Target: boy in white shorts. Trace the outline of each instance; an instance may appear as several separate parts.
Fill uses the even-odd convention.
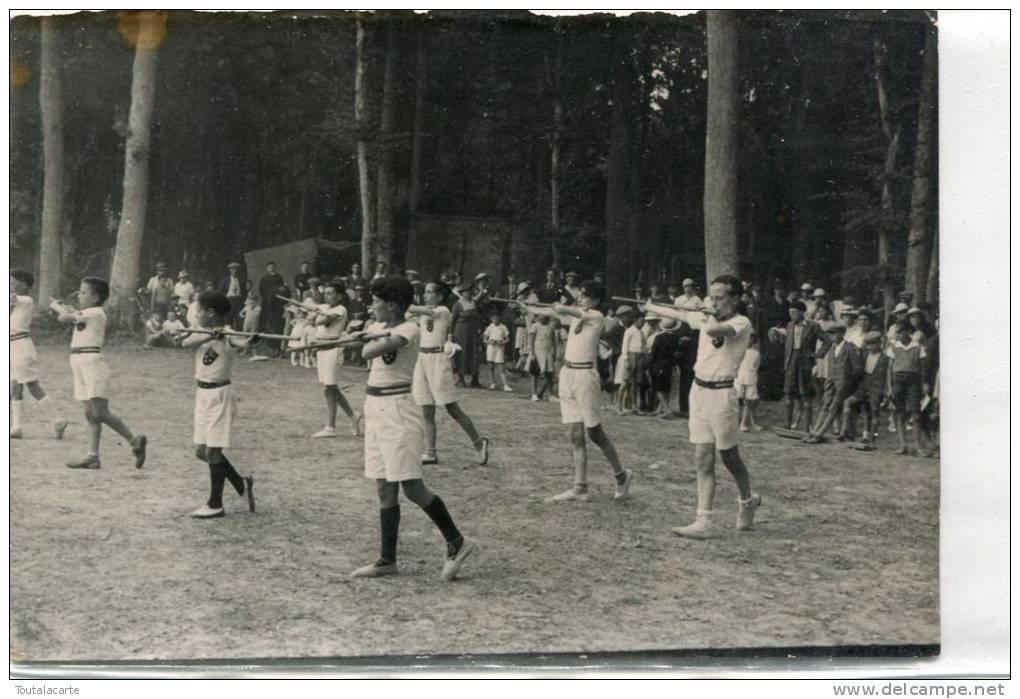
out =
[[[192,512],[190,516],[199,519],[219,518],[225,515],[222,498],[225,483],[228,479],[240,496],[246,497],[249,511],[254,512],[253,476],[241,477],[223,452],[232,446],[232,427],[236,411],[236,399],[231,382],[231,378],[236,350],[242,350],[257,342],[257,335],[244,340],[217,334],[196,333],[186,334],[181,347],[196,347],[195,364],[196,394],[193,441],[197,458],[208,464],[210,475],[210,496],[205,505]],[[201,328],[222,331],[231,312],[231,304],[226,296],[218,292],[203,292],[199,298],[199,323]]]
[[[28,293],[34,283],[34,276],[27,270],[16,268],[10,271],[10,381],[11,419],[10,438],[19,440],[23,435],[22,426],[23,386],[27,387],[29,392],[49,416],[55,439],[62,439],[68,423],[60,417],[52,401],[46,394],[39,381],[36,350],[30,334],[32,317],[34,309],[34,301]]]
[[[689,526],[672,528],[672,532],[678,536],[701,539],[711,537],[711,518],[715,494],[715,451],[719,451],[723,463],[735,479],[739,493],[739,508],[736,529],[742,531],[750,528],[762,498],[751,490],[749,473],[739,454],[738,443],[739,406],[734,381],[749,343],[752,330],[750,320],[736,310],[743,290],[741,281],[729,274],[714,278],[710,286],[711,313],[687,313],[687,322],[700,331],[697,359],[694,369],[695,381],[690,394],[689,441],[695,445],[698,501],[695,521]],[[649,312],[676,319],[684,312],[669,306],[648,304]]]
[[[439,302],[446,294],[445,286],[440,281],[426,284],[423,296],[424,306],[410,306],[407,313],[418,321],[420,332],[420,347],[414,374],[412,394],[416,403],[421,406],[424,416],[425,450],[421,458],[422,464],[438,464],[436,448],[437,439],[436,406],[444,406],[449,414],[468,436],[478,455],[477,460],[479,465],[486,465],[488,461],[489,438],[480,436],[470,417],[463,412],[457,401],[454,376],[450,362],[444,350],[444,344],[450,340],[451,311]]]
[[[752,329],[749,345],[740,364],[735,384],[740,410],[739,428],[741,432],[747,432],[752,429],[757,432],[762,428],[755,422],[755,410],[759,398],[758,387],[758,375],[761,359],[757,334]]]
[[[83,402],[89,435],[89,450],[84,458],[66,463],[70,469],[99,469],[101,465],[99,454],[101,430],[104,423],[112,428],[128,441],[134,454],[136,469],[145,465],[147,439],[145,435],[134,435],[123,421],[109,410],[109,395],[110,369],[102,354],[107,319],[102,307],[109,296],[109,286],[106,281],[95,277],[85,277],[81,282],[77,295],[79,310],[69,308],[52,299],[49,307],[57,313],[59,322],[74,323],[70,361],[74,382],[74,398]]]
[[[370,330],[376,337],[367,334],[361,357],[372,362],[366,389],[365,408],[365,476],[375,480],[380,503],[381,551],[377,561],[354,571],[352,577],[379,577],[398,573],[396,552],[400,519],[399,492],[402,488],[406,497],[424,510],[442,533],[447,545],[447,553],[441,576],[442,581],[454,580],[467,557],[476,550],[477,544],[461,535],[441,498],[428,489],[424,482],[420,456],[425,440],[422,412],[411,397],[411,387],[418,358],[420,333],[417,323],[404,319],[413,298],[413,286],[404,276],[379,277],[371,282],[372,310],[377,321]]]
[[[522,309],[531,314],[569,321],[563,364],[559,376],[559,399],[562,423],[567,426],[572,448],[572,457],[574,468],[574,484],[571,489],[547,499],[547,502],[589,502],[586,436],[600,448],[612,467],[616,485],[614,498],[618,500],[626,498],[636,475],[632,470],[623,468],[613,444],[601,425],[601,387],[597,367],[599,341],[604,328],[603,315],[595,308],[603,302],[605,291],[602,283],[587,281],[581,285],[576,305],[557,304],[551,307],[543,307],[519,303]]]
[[[361,415],[356,415],[339,389],[339,377],[340,357],[343,350],[338,348],[318,350],[317,355],[318,380],[323,385],[327,409],[327,424],[323,429],[311,436],[315,438],[336,438],[336,422],[338,405],[352,421],[352,432],[354,436],[361,436]],[[345,294],[344,286],[341,282],[331,281],[323,284],[324,302],[315,308],[316,343],[325,343],[339,340],[348,323],[347,309],[341,304],[341,299]]]
[[[506,348],[510,339],[509,329],[503,324],[501,314],[495,310],[490,313],[490,324],[483,333],[483,340],[486,345],[486,360],[490,367],[490,374],[491,380],[489,389],[494,391],[497,387],[496,378],[498,378],[504,392],[513,392],[512,388],[507,384],[503,369],[506,359]]]

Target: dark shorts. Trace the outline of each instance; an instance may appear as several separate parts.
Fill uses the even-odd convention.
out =
[[[896,412],[905,413],[920,412],[921,390],[921,380],[919,374],[910,372],[894,372],[892,376],[892,399]]]
[[[669,393],[671,389],[673,366],[672,364],[664,365],[658,365],[652,364],[649,368],[649,372],[651,379],[651,383],[653,390],[658,392]]]
[[[803,358],[798,357],[793,359],[786,369],[784,379],[784,394],[788,396],[799,396],[803,398],[808,398],[814,396],[814,387],[811,372],[813,366],[811,362]]]

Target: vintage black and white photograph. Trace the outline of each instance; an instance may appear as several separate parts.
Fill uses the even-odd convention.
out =
[[[708,652],[934,657],[940,650],[939,28],[935,11],[732,11],[545,14],[525,11],[215,12],[137,10],[13,16],[10,21],[10,659],[17,663],[293,660],[501,659],[668,658]]]

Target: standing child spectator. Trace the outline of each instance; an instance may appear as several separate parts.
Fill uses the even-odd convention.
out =
[[[877,331],[868,331],[863,338],[864,349],[866,353],[863,359],[863,375],[856,391],[844,401],[843,422],[840,432],[840,439],[850,438],[851,433],[849,425],[851,415],[862,410],[865,415],[865,429],[862,449],[870,451],[875,448],[874,441],[878,434],[876,423],[882,403],[885,397],[888,378],[888,358],[881,350],[882,333]]]
[[[59,322],[75,324],[72,336],[70,361],[74,382],[74,398],[83,402],[89,437],[89,451],[82,459],[68,462],[67,467],[75,469],[99,469],[101,465],[99,454],[102,424],[108,425],[128,441],[134,455],[136,468],[142,468],[146,459],[147,437],[142,434],[134,435],[121,418],[109,411],[109,397],[110,369],[102,354],[107,319],[102,307],[109,297],[110,289],[106,281],[96,277],[85,277],[81,282],[77,296],[80,310],[70,309],[54,300],[49,307],[57,313]]]
[[[15,268],[10,271],[10,379],[11,419],[10,438],[19,440],[23,435],[21,421],[24,385],[47,414],[51,422],[54,436],[58,440],[62,438],[68,423],[59,416],[51,400],[46,394],[39,381],[36,349],[30,334],[31,324],[35,303],[28,293],[34,283],[34,276],[26,270]]]
[[[287,349],[290,355],[290,361],[292,366],[305,366],[304,358],[305,351],[305,333],[307,324],[305,312],[301,308],[296,308],[294,314],[292,324],[289,333],[290,339],[288,343]]]
[[[639,385],[637,376],[641,366],[644,349],[643,316],[636,315],[627,327],[624,334],[620,361],[624,362],[624,368],[622,372],[617,369],[617,377],[623,380],[617,407],[620,414],[631,414],[639,411]]]
[[[222,499],[225,483],[229,480],[239,496],[246,497],[249,512],[255,512],[252,475],[242,478],[224,452],[232,446],[232,427],[236,411],[236,399],[231,382],[235,351],[257,341],[255,336],[243,340],[224,336],[222,332],[231,313],[231,304],[226,296],[218,292],[204,292],[200,297],[200,326],[204,329],[215,330],[214,334],[190,333],[181,341],[182,347],[197,348],[194,365],[197,388],[195,404],[193,441],[197,458],[208,464],[210,477],[210,495],[205,505],[192,512],[190,516],[199,519],[221,518],[225,514]]]
[[[751,331],[748,348],[745,352],[737,373],[735,386],[740,407],[739,426],[740,432],[747,432],[752,429],[757,432],[763,429],[755,422],[755,411],[759,396],[758,385],[758,377],[761,360],[760,345],[757,333]]]
[[[187,307],[186,316],[186,325],[189,327],[197,327],[199,323],[200,307],[198,300],[199,295],[198,292],[193,292],[189,300],[190,302]]]
[[[248,293],[245,303],[239,313],[239,315],[242,320],[242,331],[248,333],[253,333],[258,330],[261,311],[258,294],[253,291]],[[245,355],[252,354],[253,348],[249,345],[245,345],[243,350]]]
[[[529,333],[529,368],[532,378],[532,401],[538,401],[553,393],[553,377],[556,365],[558,338],[548,316],[538,316],[532,324]]]
[[[889,358],[889,393],[893,401],[895,422],[900,444],[897,454],[905,455],[910,452],[906,444],[906,424],[908,413],[914,423],[914,447],[916,452],[926,457],[934,455],[924,447],[920,417],[921,410],[920,405],[922,397],[929,395],[929,386],[921,380],[924,375],[927,356],[923,346],[911,337],[914,330],[908,322],[897,325],[898,339],[887,347],[886,353]]]
[[[496,382],[497,375],[502,386],[502,390],[506,392],[513,392],[512,388],[507,384],[503,371],[503,365],[506,360],[505,350],[509,342],[509,330],[503,323],[500,313],[495,310],[490,313],[490,324],[483,333],[483,339],[486,345],[486,360],[489,364],[491,380],[489,389],[494,391],[497,387]]]
[[[516,356],[513,368],[515,373],[520,373],[526,370],[529,362],[529,335],[526,320],[524,316],[517,316],[514,321],[514,348]]]

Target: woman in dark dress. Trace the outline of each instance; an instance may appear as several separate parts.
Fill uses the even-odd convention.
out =
[[[677,323],[674,319],[662,319],[659,331],[653,337],[648,363],[651,384],[658,402],[656,415],[660,417],[668,417],[672,414],[669,405],[669,399],[674,368],[678,365],[680,350],[679,336],[676,332]]]
[[[454,357],[453,369],[457,377],[457,385],[465,386],[465,376],[471,376],[471,387],[476,388],[480,386],[478,378],[480,364],[483,358],[484,350],[481,338],[483,317],[479,302],[484,294],[477,291],[474,284],[460,289],[460,296],[452,308],[451,331],[454,342],[462,348]]]

